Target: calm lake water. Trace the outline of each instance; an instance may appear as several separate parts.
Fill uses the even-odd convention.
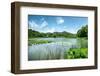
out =
[[[47,60],[60,59],[64,59],[64,55],[65,51],[69,50],[71,48],[87,48],[88,47],[88,43],[87,39],[83,38],[36,38],[39,40],[48,40],[53,41],[51,43],[39,44],[34,44],[36,45],[33,44],[28,46],[28,60]]]

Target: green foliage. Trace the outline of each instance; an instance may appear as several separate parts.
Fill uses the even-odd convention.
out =
[[[30,38],[34,37],[38,37],[39,34],[40,33],[31,29],[28,29],[28,37]]]
[[[78,30],[77,35],[79,37],[88,37],[88,26],[87,25]]]
[[[30,29],[28,29],[28,37],[30,38],[43,37],[54,37],[52,38],[60,37],[64,37],[71,38],[75,38],[77,34],[77,38],[78,37],[88,37],[88,25],[87,25],[85,26],[84,26],[76,32],[78,33],[76,34],[73,34],[65,31],[61,32],[57,32],[49,33],[51,32],[45,33],[40,32]]]
[[[68,38],[76,37],[76,35],[65,31],[61,32],[56,32],[52,33],[48,32],[49,33],[42,33],[37,31],[31,30],[33,29],[28,29],[28,37],[31,38],[46,37],[48,38],[49,37],[57,38],[55,37],[70,37]]]
[[[64,58],[67,59],[74,59],[83,58],[87,58],[88,56],[88,49],[86,48],[74,48],[76,49],[71,48],[65,52]]]
[[[85,38],[77,38],[77,44],[78,48],[87,48],[88,46],[88,40],[85,36]]]
[[[53,41],[45,40],[41,40],[33,39],[29,39],[28,41],[28,45],[37,44],[42,44],[47,43],[51,43]]]

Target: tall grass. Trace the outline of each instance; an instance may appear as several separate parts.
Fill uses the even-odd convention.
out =
[[[31,47],[30,45],[29,50],[29,55],[28,60],[49,60],[60,59],[64,59],[64,52],[67,48],[68,50],[68,47],[64,45],[60,45],[57,43],[52,43],[48,44],[40,44],[34,45]]]

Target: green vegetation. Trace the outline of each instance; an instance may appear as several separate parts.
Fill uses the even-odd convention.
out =
[[[87,48],[88,46],[88,40],[85,36],[85,38],[77,38],[77,44],[78,48]]]
[[[87,58],[88,56],[88,45],[87,36],[88,38],[87,33],[88,33],[87,30],[87,24],[86,26],[81,28],[77,33],[77,35],[78,39],[77,37],[78,41],[77,39],[78,43],[77,41],[78,48],[75,48],[73,47],[68,50],[66,50],[64,57],[66,59],[74,59],[83,58]],[[80,40],[80,38],[81,38],[81,39]]]
[[[83,58],[87,58],[88,56],[88,49],[86,48],[71,48],[65,52],[64,58],[67,59],[72,59]]]
[[[77,35],[77,37],[88,37],[88,26],[87,25],[78,30]]]
[[[65,31],[61,32],[57,32],[51,33],[50,32],[44,33],[40,32],[30,29],[28,29],[28,37],[31,38],[46,37],[45,38],[51,37],[55,38],[60,37],[67,37],[71,38],[76,37],[76,35]]]
[[[87,58],[88,56],[88,27],[87,25],[83,27],[77,31],[77,34],[73,34],[65,31],[61,32],[55,32],[51,33],[49,32],[45,33],[36,31],[31,29],[28,29],[28,45],[32,45],[32,44],[36,45],[37,44],[43,44],[50,43],[54,42],[49,39],[48,40],[40,39],[38,38],[56,38],[54,39],[62,37],[60,38],[66,38],[64,39],[71,38],[69,39],[73,38],[77,39],[76,42],[75,46],[70,45],[71,47],[70,49],[65,51],[64,54],[64,59],[74,59]],[[44,54],[44,60],[47,56],[47,59],[59,59],[61,55],[61,53],[63,46],[58,48],[57,46],[56,48],[56,44],[53,48],[50,46],[46,47],[46,51],[47,52],[49,53],[46,53],[44,52],[43,56]],[[42,50],[43,51],[38,50],[40,54],[39,53],[39,57],[40,57],[41,52],[42,53],[45,48],[40,49]],[[52,52],[52,48],[53,49],[57,52],[56,53]],[[41,47],[45,47],[44,45],[41,45]],[[40,58],[37,57],[38,59],[42,59]],[[62,42],[66,42],[65,40]],[[33,54],[32,56],[34,56]],[[59,40],[58,41],[59,43]],[[57,49],[54,49],[55,48]]]
[[[38,38],[43,37],[41,38],[45,37],[46,38],[51,37],[55,38],[60,37],[72,38],[79,37],[88,37],[88,26],[86,26],[88,25],[84,26],[80,29],[78,30],[77,34],[73,34],[65,31],[61,32],[55,32],[51,33],[49,32],[45,33],[36,31],[31,29],[28,29],[28,37],[31,38],[36,38],[40,37]]]
[[[34,38],[35,39],[29,39],[28,41],[28,45],[35,44],[42,44],[47,43],[51,43],[53,41],[45,40],[38,40]]]

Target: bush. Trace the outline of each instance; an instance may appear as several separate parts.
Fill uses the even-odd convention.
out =
[[[64,58],[67,59],[72,59],[83,58],[87,58],[88,56],[88,49],[86,48],[74,48],[76,49],[71,48],[65,52]]]

